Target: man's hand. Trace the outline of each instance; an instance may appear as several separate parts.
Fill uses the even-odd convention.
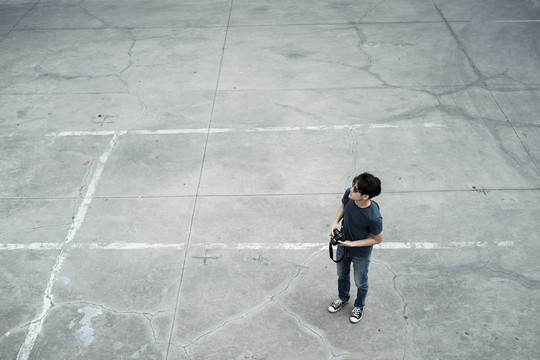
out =
[[[381,233],[377,235],[373,235],[372,237],[365,239],[353,241],[347,240],[342,241],[338,241],[338,245],[344,246],[347,247],[364,247],[376,245],[381,243],[383,239],[383,234],[381,231]]]
[[[331,228],[329,233],[330,237],[333,237],[334,235],[334,231],[336,228],[339,232],[341,229],[341,225],[337,223],[334,223]]]

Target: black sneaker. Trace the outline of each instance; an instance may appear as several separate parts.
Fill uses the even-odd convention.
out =
[[[354,308],[351,313],[350,319],[351,323],[357,323],[360,321],[363,316],[364,311],[364,307],[354,307]]]
[[[328,307],[328,311],[332,313],[334,313],[338,311],[345,305],[349,302],[348,301],[344,302],[342,300],[338,299],[337,299]]]

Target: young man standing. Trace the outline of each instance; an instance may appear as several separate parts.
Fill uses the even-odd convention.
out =
[[[373,245],[381,243],[383,239],[383,224],[378,205],[370,200],[381,193],[381,181],[370,173],[363,173],[354,178],[351,188],[347,189],[343,197],[335,219],[330,230],[331,237],[335,229],[341,230],[339,222],[343,219],[342,227],[346,240],[338,242],[337,259],[343,258],[343,260],[337,263],[338,285],[338,298],[329,306],[328,311],[334,313],[338,311],[350,300],[350,270],[352,262],[354,273],[354,280],[357,287],[357,293],[350,319],[353,324],[359,322],[363,315],[368,286],[368,271]]]

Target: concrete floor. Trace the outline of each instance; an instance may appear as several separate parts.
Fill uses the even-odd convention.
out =
[[[308,1],[262,0],[0,0],[0,359],[52,359],[540,359],[540,243],[540,0],[312,0]],[[348,322],[351,306],[333,315],[325,309],[337,296],[335,266],[327,254],[328,231],[343,192],[355,175],[367,170],[382,178],[383,192],[378,199],[384,218],[384,243],[373,250],[366,314],[358,325]]]

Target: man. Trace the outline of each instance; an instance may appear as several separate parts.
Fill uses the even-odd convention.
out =
[[[381,243],[383,239],[383,229],[382,218],[377,204],[370,200],[381,193],[381,181],[370,173],[363,173],[354,178],[351,188],[347,189],[342,199],[342,203],[338,210],[337,214],[330,230],[331,237],[335,229],[340,230],[339,222],[343,219],[342,223],[345,240],[338,242],[337,259],[343,258],[343,260],[337,263],[338,285],[338,298],[329,306],[328,312],[335,313],[348,303],[350,296],[350,273],[351,263],[353,264],[355,285],[357,286],[357,293],[350,319],[353,324],[360,321],[364,313],[365,301],[368,289],[368,269],[373,245]]]

